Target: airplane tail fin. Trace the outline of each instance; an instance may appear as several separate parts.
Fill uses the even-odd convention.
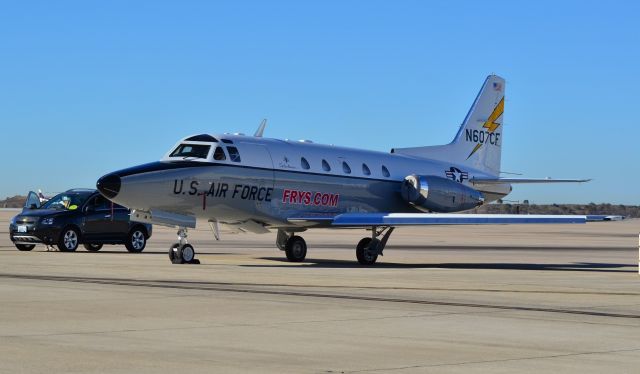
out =
[[[450,162],[454,164],[466,166],[482,171],[490,175],[498,176],[500,172],[505,88],[505,80],[497,75],[490,75],[486,79],[481,89],[452,142],[446,145],[408,148],[394,148],[391,153],[396,153]]]

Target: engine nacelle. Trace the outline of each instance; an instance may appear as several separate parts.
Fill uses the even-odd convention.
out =
[[[481,192],[457,182],[445,178],[434,176],[408,175],[404,181],[401,190],[402,198],[420,210],[427,212],[454,212],[472,209],[484,203],[484,198]]]

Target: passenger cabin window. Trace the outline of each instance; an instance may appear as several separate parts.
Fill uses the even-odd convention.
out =
[[[362,173],[365,175],[370,175],[371,173],[369,167],[365,164],[363,162],[362,167]]]
[[[310,165],[307,160],[303,157],[301,159],[301,167],[306,170],[310,169]]]
[[[326,160],[323,159],[322,162],[322,166],[323,170],[327,172],[331,171],[331,168],[329,164]]]
[[[390,177],[390,173],[388,169],[383,164],[382,169],[382,173],[384,177]]]
[[[180,144],[170,155],[170,157],[175,157],[192,158],[190,157],[197,158],[201,158],[206,159],[210,149],[210,145],[198,144]]]
[[[346,162],[342,162],[342,166],[343,170],[344,173],[349,174],[351,173],[351,170],[349,166]]]
[[[216,160],[221,161],[226,160],[226,156],[224,151],[222,147],[219,146],[215,149],[213,157],[215,161]]]
[[[230,159],[233,162],[240,162],[241,160],[240,155],[237,148],[236,147],[228,146],[227,149],[229,153]]]

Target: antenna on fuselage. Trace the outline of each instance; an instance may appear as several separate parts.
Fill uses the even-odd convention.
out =
[[[262,120],[258,128],[254,134],[254,137],[262,137],[266,126],[267,120],[266,118]]]

